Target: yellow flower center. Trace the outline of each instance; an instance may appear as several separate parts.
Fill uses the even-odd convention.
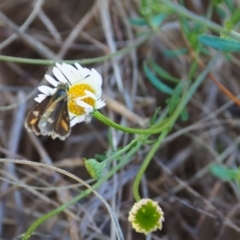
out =
[[[83,107],[78,106],[76,102],[74,101],[78,98],[80,98],[86,95],[85,92],[85,90],[87,90],[95,94],[95,91],[87,84],[75,84],[69,88],[68,94],[69,98],[68,105],[68,110],[72,113],[76,115],[83,115],[86,113]],[[95,105],[95,101],[94,99],[90,97],[87,97],[80,100],[94,107]]]

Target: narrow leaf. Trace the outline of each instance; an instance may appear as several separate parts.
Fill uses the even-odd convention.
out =
[[[164,13],[162,13],[155,15],[151,20],[151,24],[156,27],[160,26],[163,21],[165,20],[168,15]]]
[[[185,107],[181,113],[181,115],[180,116],[182,121],[187,121],[189,116],[187,108]]]
[[[188,52],[188,49],[186,48],[180,48],[182,49],[171,50],[167,50],[163,51],[163,54],[168,57],[177,57],[184,54]]]
[[[151,68],[156,72],[156,74],[163,78],[172,82],[178,83],[181,80],[179,79],[174,77],[165,70],[160,66],[153,61],[150,61]]]
[[[240,43],[237,41],[230,39],[226,39],[214,36],[208,35],[202,35],[198,37],[198,40],[202,43],[206,45],[214,48],[217,49],[225,51],[240,51]]]
[[[148,25],[145,19],[143,18],[132,18],[129,20],[132,25],[143,26],[144,26]]]
[[[222,180],[226,180],[224,181],[231,180],[237,180],[238,176],[238,172],[239,172],[238,170],[225,167],[225,166],[213,164],[213,165],[210,166],[210,170],[212,174]]]
[[[149,80],[153,85],[155,87],[160,91],[167,94],[171,95],[173,93],[173,89],[168,86],[159,80],[154,74],[148,67],[145,62],[143,66],[144,70],[144,71],[146,75]]]

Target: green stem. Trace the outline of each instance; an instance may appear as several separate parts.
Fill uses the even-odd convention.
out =
[[[87,189],[77,196],[70,201],[65,204],[64,204],[48,213],[36,220],[28,229],[26,233],[22,234],[22,240],[28,240],[39,225],[40,225],[52,217],[60,213],[72,205],[76,203],[84,197],[90,194],[92,190]],[[136,146],[131,149],[125,156],[123,161],[120,161],[116,167],[111,170],[108,174],[93,185],[92,187],[94,190],[98,188],[102,184],[113,175],[126,164],[128,163],[131,156],[135,154],[141,146],[142,142],[139,141],[136,145]]]
[[[135,200],[137,201],[141,200],[141,198],[139,194],[139,187],[141,179],[153,156],[158,149],[162,143],[167,134],[178,118],[181,113],[183,109],[187,104],[200,85],[206,77],[206,76],[213,67],[213,66],[218,58],[219,54],[216,54],[209,63],[205,70],[203,71],[192,85],[188,91],[187,94],[184,94],[181,99],[178,106],[175,111],[173,115],[169,118],[168,122],[169,126],[166,130],[162,132],[159,138],[155,144],[152,147],[145,159],[134,181],[133,188],[133,192]]]
[[[44,65],[53,65],[56,63],[65,63],[72,64],[76,63],[83,64],[90,64],[94,63],[101,62],[111,59],[120,55],[126,54],[130,52],[133,48],[134,49],[143,43],[147,40],[150,34],[140,39],[133,44],[114,53],[104,56],[93,58],[78,60],[46,60],[34,59],[15,57],[3,55],[0,55],[0,61],[10,62],[21,63],[33,64]]]
[[[137,144],[137,143],[141,141],[141,138],[139,137],[135,139],[126,146],[119,150],[114,154],[110,156],[106,159],[103,161],[101,162],[104,163],[106,165],[110,163],[112,162],[110,161],[114,161],[119,158],[119,157],[130,149],[135,147]]]
[[[159,148],[159,147],[164,139],[168,133],[168,131],[166,130],[162,132],[159,138],[152,147],[150,151],[148,153],[134,181],[133,188],[133,194],[136,202],[140,200],[141,200],[141,198],[139,194],[139,188],[140,182],[144,173],[148,166],[151,160],[155,153]]]
[[[167,121],[164,121],[165,124],[161,124],[159,127],[159,122],[157,129],[154,125],[152,128],[146,129],[140,129],[125,127],[118,124],[112,121],[108,118],[103,115],[98,111],[94,111],[93,116],[99,120],[100,121],[109,126],[121,131],[129,133],[138,134],[157,134],[161,132],[166,129],[167,125]]]

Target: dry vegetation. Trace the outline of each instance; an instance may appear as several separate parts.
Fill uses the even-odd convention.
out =
[[[139,16],[139,0],[102,0],[94,1],[74,0],[70,1],[58,0],[45,1],[19,0],[0,0],[0,47],[2,55],[33,59],[62,60],[72,60],[93,59],[87,66],[96,68],[103,76],[104,99],[108,105],[101,112],[113,120],[123,125],[139,128],[146,127],[146,122],[154,113],[159,105],[164,110],[168,96],[155,88],[146,77],[143,71],[143,61],[152,59],[172,75],[179,78],[186,78],[192,59],[191,53],[177,58],[166,57],[163,51],[177,49],[183,47],[189,47],[181,31],[177,16],[174,14],[165,21],[159,34],[153,34],[139,45],[113,58],[103,59],[97,62],[93,58],[105,56],[138,43],[140,32],[150,30],[145,26],[131,26],[129,19]],[[132,190],[132,183],[143,160],[152,145],[145,144],[130,160],[128,164],[98,188],[98,192],[108,201],[119,220],[125,239],[206,240],[240,239],[239,187],[234,183],[220,181],[207,170],[210,163],[220,162],[233,167],[239,166],[240,154],[238,150],[239,140],[239,107],[230,102],[211,79],[207,77],[192,97],[187,107],[189,115],[187,121],[178,120],[153,158],[141,183],[141,195],[158,201],[165,213],[164,230],[155,232],[149,237],[135,233],[128,222],[128,212],[134,202]],[[84,166],[83,158],[92,158],[97,154],[108,154],[128,144],[134,136],[111,129],[95,119],[89,124],[82,123],[73,127],[71,135],[66,141],[54,140],[47,137],[38,137],[27,132],[24,126],[25,116],[34,103],[33,98],[37,92],[37,88],[49,66],[45,65],[0,61],[0,158],[27,160],[49,164],[62,168],[84,180],[91,179]],[[0,174],[0,240],[20,239],[19,235],[23,233],[40,217],[76,196],[84,187],[76,185],[76,181],[59,173],[36,166],[1,163]],[[93,193],[41,225],[30,239],[58,240],[103,239],[116,239],[108,212],[103,204]],[[240,91],[239,80],[239,66],[229,62],[221,55],[211,71],[212,75],[220,81],[237,96]],[[185,1],[187,8],[198,14],[206,14],[208,0]],[[214,11],[211,20],[223,25],[222,20]],[[201,59],[207,64],[211,56]],[[202,71],[200,67],[193,79]]]

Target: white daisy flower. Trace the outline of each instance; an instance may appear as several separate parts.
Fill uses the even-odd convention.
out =
[[[56,67],[52,69],[53,76],[45,75],[46,80],[53,86],[53,88],[46,86],[41,86],[38,88],[41,93],[34,99],[39,103],[43,101],[47,96],[53,95],[56,91],[57,87],[59,83],[67,83],[69,87],[68,92],[68,109],[69,115],[71,122],[71,127],[76,124],[84,121],[88,123],[91,121],[91,114],[95,109],[99,109],[105,106],[105,102],[101,99],[102,91],[102,78],[100,74],[94,69],[90,69],[82,67],[77,62],[74,66],[64,63],[62,64],[56,63]]]

